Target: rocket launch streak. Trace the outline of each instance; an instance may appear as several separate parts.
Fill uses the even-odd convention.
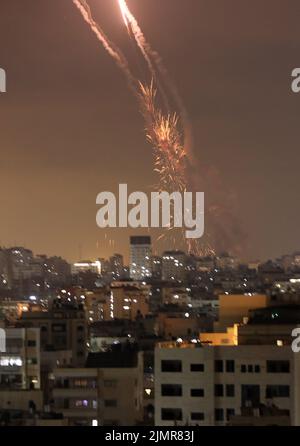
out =
[[[123,19],[130,37],[134,39],[148,66],[152,79],[151,84],[144,84],[134,77],[130,68],[127,59],[119,49],[106,35],[98,24],[93,18],[90,8],[86,0],[73,0],[83,17],[104,47],[125,73],[131,89],[139,103],[139,107],[145,121],[145,128],[147,140],[151,143],[154,153],[154,169],[159,175],[158,190],[172,192],[177,191],[183,193],[188,190],[189,180],[187,173],[188,157],[186,144],[187,116],[176,89],[170,80],[158,54],[151,47],[147,41],[137,21],[129,9],[125,0],[118,0]],[[180,113],[170,111],[168,96],[160,80],[160,76],[168,91],[171,91],[172,97]],[[165,107],[159,107],[158,102],[163,103]],[[162,101],[158,99],[158,93],[160,93]],[[198,245],[193,249],[195,253],[198,249]]]
[[[129,24],[126,13],[126,2],[125,4],[124,0],[119,0],[119,4],[123,19],[128,31],[129,31]]]

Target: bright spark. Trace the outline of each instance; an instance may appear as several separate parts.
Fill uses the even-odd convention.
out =
[[[123,19],[128,31],[129,31],[129,21],[127,15],[127,10],[128,12],[127,6],[125,0],[119,0],[119,4]]]

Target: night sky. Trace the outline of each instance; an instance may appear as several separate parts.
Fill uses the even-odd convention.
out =
[[[1,205],[0,244],[7,246],[17,244],[33,249],[35,253],[57,254],[73,260],[108,256],[114,252],[128,254],[128,234],[145,232],[120,229],[105,231],[96,227],[96,195],[103,190],[116,191],[119,183],[128,183],[130,190],[148,191],[157,180],[153,167],[152,149],[145,140],[142,119],[124,78],[111,58],[107,55],[70,0],[0,0],[0,66],[8,72],[7,94],[0,94],[0,132],[1,150],[0,201]],[[194,130],[195,152],[202,169],[217,171],[219,180],[204,192],[218,194],[219,187],[235,195],[237,216],[245,236],[242,254],[243,259],[267,259],[300,249],[299,167],[300,163],[300,96],[291,92],[291,70],[300,66],[300,0],[139,0],[127,0],[152,46],[159,51],[176,83],[190,115]],[[135,55],[115,0],[89,0],[93,11],[105,30],[118,44],[135,64]]]

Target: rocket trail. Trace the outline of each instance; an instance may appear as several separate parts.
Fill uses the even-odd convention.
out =
[[[187,112],[179,93],[167,70],[164,65],[160,56],[151,46],[147,41],[136,19],[130,10],[125,0],[118,0],[122,15],[127,29],[131,28],[136,42],[148,65],[153,77],[157,79],[159,89],[164,99],[165,103],[168,103],[166,94],[163,87],[159,83],[158,77],[155,68],[151,59],[153,59],[155,65],[163,79],[165,84],[169,89],[178,108],[180,113],[185,133],[185,144],[188,154],[191,159],[193,158],[192,148],[193,140],[192,129]]]
[[[166,92],[160,82],[154,65],[151,58],[153,52],[150,46],[146,40],[144,34],[139,26],[137,21],[129,9],[125,0],[118,0],[123,19],[128,31],[129,36],[134,38],[147,64],[153,79],[156,79],[157,84],[163,99],[165,105],[167,110],[171,109],[170,108],[169,103]]]
[[[136,19],[129,9],[125,0],[118,0],[122,15],[129,34],[131,30],[138,46],[147,63],[153,79],[156,81],[158,88],[162,96],[167,109],[169,112],[169,102],[165,91],[159,80],[157,69],[163,76],[166,82],[171,88],[171,92],[180,111],[185,131],[190,127],[187,114],[175,86],[173,87],[166,70],[163,65],[160,56],[151,47],[147,41]],[[166,144],[161,144],[163,136],[167,142],[166,133],[162,132],[158,135],[159,130],[173,129],[173,134],[169,133],[169,136],[175,137],[176,143],[176,148],[173,152],[168,154],[168,161],[173,157],[181,171],[184,170],[179,164],[187,163],[186,152],[179,142],[180,136],[177,130],[179,123],[178,117],[174,114],[172,119],[170,119],[170,114],[164,116],[162,112],[155,109],[156,90],[154,94],[153,83],[150,89],[142,89],[142,96],[144,105],[148,100],[152,101],[151,106],[148,101],[148,115],[150,114],[152,118],[152,123],[155,124],[150,132],[148,130],[148,138],[156,147],[160,147],[161,153],[166,153]],[[172,171],[170,177],[176,178],[174,162],[168,162],[168,169]],[[183,181],[182,175],[179,175],[181,185]],[[183,163],[181,157],[186,157]]]
[[[128,31],[131,29],[134,37],[145,59],[148,64],[150,70],[153,77],[156,77],[156,73],[154,67],[150,58],[148,55],[148,45],[140,28],[135,18],[129,9],[127,5],[125,0],[118,0],[122,15],[126,26]]]
[[[101,28],[98,23],[95,22],[92,16],[91,11],[89,6],[85,0],[72,0],[74,4],[80,12],[83,18],[88,24],[98,39],[102,44],[105,49],[114,60],[125,75],[127,79],[130,88],[136,97],[138,94],[138,86],[137,81],[132,74],[129,68],[127,61],[125,57],[119,48],[112,42],[109,39]]]
[[[178,119],[176,114],[170,115],[166,115],[156,107],[156,92],[152,83],[149,89],[135,79],[130,70],[126,59],[119,48],[112,42],[109,39],[99,25],[93,18],[90,8],[85,0],[72,0],[81,13],[84,19],[89,25],[101,43],[125,74],[128,80],[131,89],[139,101],[140,107],[146,123],[147,139],[151,142],[154,147],[155,155],[155,166],[156,170],[160,175],[160,188],[166,190],[167,185],[170,190],[170,184],[180,186],[180,190],[186,189],[186,185],[184,179],[184,170],[182,160],[184,154],[184,150],[180,143],[180,133],[177,129]],[[129,17],[128,24],[135,23],[131,14]]]
[[[125,75],[130,89],[138,101],[140,111],[145,121],[145,128],[147,139],[152,145],[154,153],[154,169],[159,175],[159,190],[172,192],[176,191],[181,192],[187,191],[189,186],[188,175],[189,160],[187,150],[187,136],[189,129],[189,121],[180,97],[176,88],[169,79],[167,71],[164,67],[159,56],[147,42],[135,18],[128,8],[125,0],[119,0],[122,15],[129,34],[133,36],[142,54],[148,65],[152,80],[149,85],[144,85],[132,74],[127,60],[119,48],[110,40],[97,22],[93,18],[90,7],[85,0],[72,0],[84,19],[105,49]],[[164,82],[168,87],[179,110],[182,122],[176,112],[169,112],[169,102],[165,91],[159,80],[159,75],[163,77]],[[204,252],[198,243],[186,240],[188,248],[195,253]],[[168,111],[165,112],[157,106],[157,91],[159,91]],[[185,134],[181,132],[181,127],[185,129]]]
[[[129,22],[127,18],[127,8],[128,10],[126,3],[123,2],[125,1],[119,0],[119,4],[121,12],[123,19],[129,33]]]

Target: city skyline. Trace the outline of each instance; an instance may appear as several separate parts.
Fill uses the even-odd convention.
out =
[[[151,257],[161,257],[164,253],[171,252],[185,253],[184,255],[201,259],[208,258],[216,258],[229,257],[236,258],[238,262],[242,265],[250,264],[254,262],[257,263],[262,264],[270,262],[275,262],[286,257],[300,256],[300,250],[295,249],[290,252],[285,252],[275,257],[271,258],[261,259],[257,257],[250,258],[248,259],[240,258],[234,254],[226,251],[216,253],[209,255],[195,255],[182,248],[171,246],[169,248],[158,251],[153,247],[153,241],[150,235],[138,235],[136,234],[128,238],[128,251],[130,252],[130,240],[136,238],[150,238]],[[32,247],[19,244],[15,244],[10,246],[0,246],[0,251],[3,250],[23,249],[31,251],[35,257],[44,256],[48,258],[55,257],[60,258],[66,261],[70,264],[83,261],[89,261],[93,262],[100,259],[109,260],[109,259],[120,255],[125,261],[124,266],[130,266],[130,254],[127,256],[121,251],[113,250],[106,256],[98,256],[94,257],[82,256],[80,255],[71,259],[65,257],[59,252],[54,253],[35,251]]]

